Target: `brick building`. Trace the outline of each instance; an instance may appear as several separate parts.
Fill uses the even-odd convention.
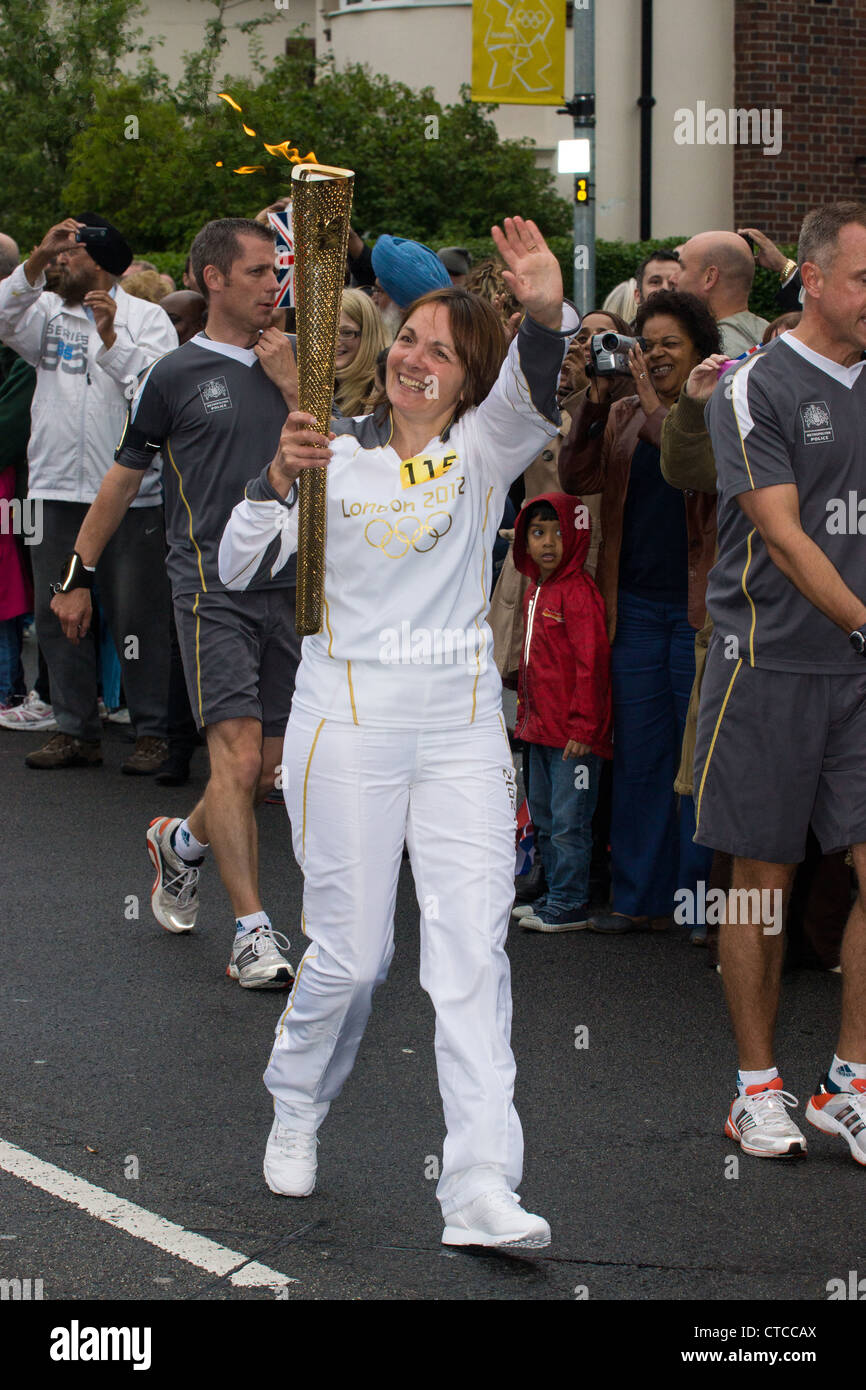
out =
[[[777,156],[765,156],[758,145],[737,145],[734,156],[734,226],[757,225],[777,239],[792,241],[804,213],[819,202],[853,198],[866,200],[866,0],[736,0],[734,39],[734,101],[735,107],[782,110],[782,148]]]

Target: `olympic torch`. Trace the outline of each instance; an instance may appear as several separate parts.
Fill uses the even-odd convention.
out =
[[[336,343],[345,273],[354,171],[314,164],[296,164],[292,174],[299,410],[315,415],[317,431],[325,434],[329,431],[334,385]],[[303,470],[299,480],[299,519],[296,610],[296,631],[301,635],[312,635],[322,630],[327,498],[327,469],[323,466]]]

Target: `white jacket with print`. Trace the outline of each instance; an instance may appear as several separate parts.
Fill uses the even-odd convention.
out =
[[[66,305],[59,295],[44,290],[44,277],[31,287],[21,265],[0,284],[0,339],[37,370],[37,383],[31,407],[31,433],[28,451],[29,497],[83,503],[92,503],[113,460],[138,378],[156,359],[178,347],[177,334],[166,313],[159,306],[128,295],[116,285],[115,342],[109,350],[104,347],[93,320],[82,305]],[[161,503],[159,462],[147,472],[133,506],[155,506]]]

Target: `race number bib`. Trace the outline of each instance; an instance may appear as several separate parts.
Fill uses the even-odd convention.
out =
[[[421,483],[426,483],[445,474],[457,460],[457,454],[453,452],[445,455],[440,458],[436,458],[420,455],[402,461],[400,469],[401,483],[402,488],[409,488]]]

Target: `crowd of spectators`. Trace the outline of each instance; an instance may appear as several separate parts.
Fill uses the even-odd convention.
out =
[[[691,760],[702,664],[709,638],[704,594],[716,547],[715,474],[703,413],[708,379],[697,371],[706,358],[735,358],[797,325],[799,271],[759,229],[699,232],[675,250],[659,246],[584,320],[561,371],[559,434],[525,470],[501,519],[489,616],[496,662],[506,686],[521,687],[515,748],[524,748],[524,781],[539,833],[535,868],[517,884],[524,926],[547,930],[546,905],[600,932],[662,929],[670,924],[674,892],[703,880],[724,884],[729,865],[696,844]],[[50,233],[22,267],[13,238],[0,235],[0,497],[10,517],[39,505],[39,538],[6,524],[0,535],[0,731],[50,733],[46,746],[27,753],[28,766],[45,770],[101,762],[100,719],[129,717],[135,744],[122,769],[175,786],[186,781],[199,738],[190,709],[165,576],[162,496],[143,488],[94,578],[96,622],[80,643],[67,642],[49,606],[50,592],[122,434],[127,404],[152,363],[207,329],[207,305],[188,260],[180,289],[151,262],[137,259],[121,234],[101,217],[85,213],[74,222],[105,230],[104,239],[53,252]],[[582,802],[580,843],[570,840],[583,888],[565,893],[550,815],[551,779],[526,731],[528,684],[542,706],[546,697],[526,640],[525,615],[543,578],[533,577],[529,526],[555,528],[564,496],[587,513],[582,544],[564,551],[600,599],[604,636],[594,658],[609,681],[611,730],[575,741],[592,761],[592,794]],[[429,290],[454,285],[488,300],[502,323],[504,349],[521,318],[495,255],[476,263],[463,247],[431,248],[383,233],[371,247],[352,229],[336,349],[334,416],[365,415],[382,384],[385,358],[406,307]],[[843,857],[812,855],[803,874],[830,876],[839,911],[813,928],[806,913],[807,954],[829,968],[835,966],[850,884]],[[771,324],[748,310],[756,262],[778,272],[780,316]],[[623,369],[611,375],[594,371],[592,341],[605,332],[633,341]],[[24,681],[25,641],[34,638],[32,689]],[[272,326],[292,334],[292,311],[274,310]],[[698,924],[690,939],[704,945],[708,929]],[[548,499],[532,516],[526,508],[539,497]],[[511,558],[516,528],[522,559]]]

